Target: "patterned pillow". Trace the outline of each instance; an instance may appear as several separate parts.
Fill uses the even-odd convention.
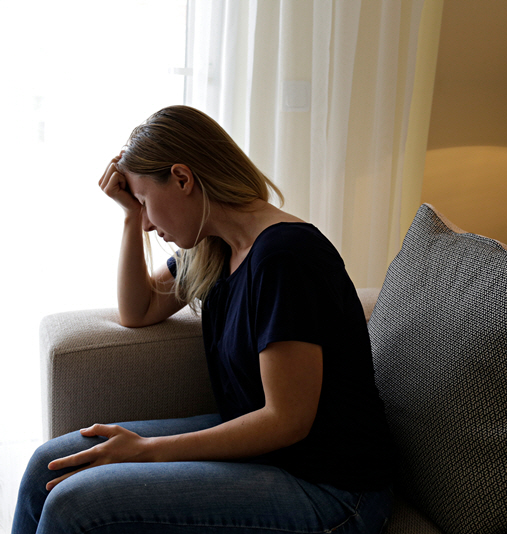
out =
[[[507,532],[507,247],[494,240],[464,232],[447,221],[427,204],[421,206],[406,236],[401,250],[390,266],[369,324],[378,386],[386,407],[387,417],[399,452],[398,491],[409,499],[448,534],[498,534]]]

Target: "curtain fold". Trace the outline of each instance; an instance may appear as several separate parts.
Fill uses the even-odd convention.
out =
[[[336,2],[330,0],[322,4],[315,5],[313,23],[312,106],[311,119],[311,165],[310,180],[311,188],[309,217],[333,242],[342,253],[344,217],[347,150],[349,135],[347,126],[349,122],[355,57],[356,53],[361,2]]]
[[[381,286],[390,259],[389,250],[397,250],[400,239],[400,225],[403,167],[417,52],[417,39],[424,0],[381,0],[377,2],[334,0],[190,0],[195,16],[193,50],[190,60],[193,76],[188,79],[187,103],[204,110],[220,122],[239,143],[259,167],[279,185],[286,198],[285,209],[318,226],[340,250],[356,286]]]

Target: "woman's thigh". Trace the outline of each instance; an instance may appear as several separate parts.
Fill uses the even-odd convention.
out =
[[[74,468],[58,471],[50,471],[46,466],[53,460],[77,453],[104,442],[106,438],[98,437],[84,437],[78,430],[53,439],[40,446],[34,454],[30,462],[27,470],[32,478],[32,482],[45,484],[51,480],[76,469]],[[116,423],[144,437],[151,437],[181,434],[212,427],[222,423],[219,414],[210,414],[186,418],[162,420],[140,421]],[[34,469],[38,475],[34,478],[34,474]]]
[[[324,532],[337,528],[336,532],[344,534],[379,533],[389,509],[389,497],[385,491],[359,494],[341,491],[329,486],[311,484],[296,478],[278,468],[246,462],[198,462],[118,464],[97,467],[76,473],[58,485],[48,494],[44,487],[48,481],[62,475],[65,471],[48,471],[47,466],[51,460],[81,451],[101,442],[103,438],[84,438],[78,431],[47,442],[36,451],[28,467],[21,485],[13,533],[66,534],[89,532],[96,534],[163,533],[226,532],[233,534],[251,531],[259,534],[276,531],[297,532]],[[181,419],[119,423],[144,437],[178,434],[211,427],[222,422],[217,414]]]
[[[296,478],[279,468],[251,463],[227,462],[177,462],[169,463],[118,464],[102,466],[80,472],[70,477],[53,489],[46,502],[37,534],[73,534],[89,532],[96,534],[163,533],[187,533],[226,532],[232,534],[250,532],[260,534],[277,532],[309,533],[336,532],[345,534],[380,533],[385,519],[388,500],[382,492],[364,494],[341,491],[331,487],[307,483]]]
[[[28,465],[20,485],[19,495],[14,519],[13,534],[31,534],[36,532],[38,522],[48,494],[45,486],[49,481],[74,470],[70,469],[55,471],[49,471],[48,464],[53,460],[70,455],[87,449],[104,441],[104,438],[96,437],[83,437],[80,432],[73,432],[48,441],[40,446],[34,453]],[[184,433],[211,427],[220,423],[222,419],[216,414],[178,419],[160,420],[119,423],[123,426],[146,437]]]

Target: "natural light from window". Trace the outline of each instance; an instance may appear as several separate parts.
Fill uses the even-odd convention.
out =
[[[118,154],[133,128],[157,110],[168,105],[183,103],[184,77],[172,73],[185,66],[187,0],[95,0],[77,3],[60,0],[0,0],[0,46],[2,77],[0,105],[1,204],[2,258],[1,292],[3,305],[0,386],[1,423],[0,432],[0,532],[8,532],[12,504],[27,457],[41,438],[40,385],[38,346],[38,326],[43,315],[77,309],[116,307],[116,267],[122,228],[122,212],[96,185],[110,159]]]

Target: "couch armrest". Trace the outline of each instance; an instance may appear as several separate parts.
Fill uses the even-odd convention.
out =
[[[61,313],[45,317],[40,327],[41,369],[43,404],[43,424],[44,440],[99,422],[104,423],[177,417],[216,412],[216,408],[209,381],[203,346],[200,319],[185,309],[166,321],[149,327],[135,329],[122,327],[115,308]]]
[[[61,313],[44,317],[40,327],[41,371],[43,403],[43,427],[44,439],[49,439],[97,422],[108,423],[136,420],[145,420],[188,416],[216,411],[205,360],[200,319],[185,308],[173,317],[156,325],[136,329],[121,327],[117,309],[88,310]],[[357,289],[368,321],[380,289]]]

